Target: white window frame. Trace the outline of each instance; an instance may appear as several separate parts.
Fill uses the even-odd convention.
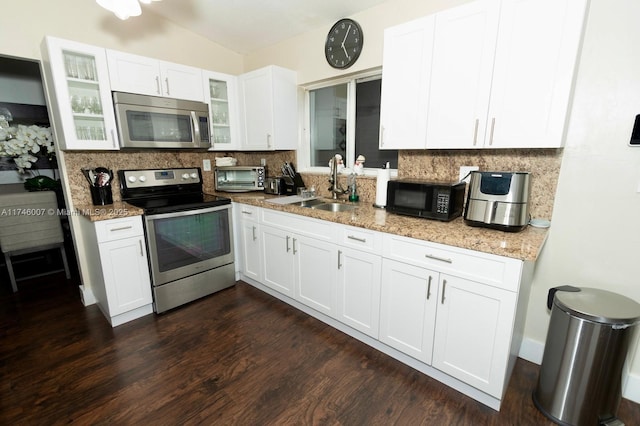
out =
[[[355,151],[355,126],[356,106],[354,101],[356,92],[356,82],[361,82],[375,79],[382,78],[382,72],[381,67],[363,72],[329,80],[303,85],[304,95],[304,106],[302,110],[303,116],[301,122],[303,123],[301,143],[297,154],[298,170],[304,172],[326,174],[330,173],[329,166],[323,167],[310,165],[311,152],[310,127],[310,100],[309,91],[342,84],[348,84],[347,91],[347,109],[346,113],[347,123],[347,142],[345,166],[348,171],[354,165],[357,154]],[[365,160],[364,176],[377,176],[377,171],[379,167],[369,167]],[[397,177],[397,169],[390,169],[391,177]]]

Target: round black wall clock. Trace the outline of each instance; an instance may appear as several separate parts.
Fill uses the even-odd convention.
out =
[[[338,21],[331,28],[327,36],[325,44],[325,56],[328,63],[333,67],[339,69],[346,69],[356,62],[362,50],[363,44],[363,35],[362,30],[359,24],[353,20],[345,18]]]

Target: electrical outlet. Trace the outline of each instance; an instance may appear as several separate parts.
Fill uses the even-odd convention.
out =
[[[479,170],[479,166],[461,166],[459,172],[459,181],[461,181],[464,179],[465,182],[469,183],[470,181],[470,177],[469,175],[471,171],[475,171]]]
[[[209,159],[203,159],[203,170],[206,171],[211,171],[211,160]]]

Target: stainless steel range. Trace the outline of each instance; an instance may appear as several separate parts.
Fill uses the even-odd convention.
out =
[[[118,170],[122,200],[143,209],[155,312],[160,313],[234,285],[235,277],[231,205],[231,199],[203,193],[202,187],[202,175],[199,168]]]

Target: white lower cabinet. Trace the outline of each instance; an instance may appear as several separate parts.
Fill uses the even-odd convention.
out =
[[[382,291],[380,311],[380,340],[390,346],[427,364],[431,364],[436,316],[436,301],[438,294],[438,273],[419,267],[384,258],[382,272]]]
[[[337,319],[343,323],[365,334],[377,339],[379,335],[380,291],[381,279],[381,256],[346,247],[338,246],[337,305]]]
[[[256,207],[237,204],[233,206],[240,210],[236,216],[239,224],[237,228],[241,243],[237,250],[238,254],[241,271],[244,275],[257,281],[262,281],[262,271],[260,233],[260,225],[258,221],[257,213],[258,209]]]
[[[452,276],[442,274],[438,297],[432,366],[497,398],[501,398],[504,390],[517,297],[516,293]]]
[[[291,233],[287,231],[269,226],[262,225],[260,233],[261,247],[261,255],[263,259],[263,284],[289,297],[294,298],[294,275],[295,271],[294,260],[291,247],[292,242]]]
[[[83,234],[87,242],[87,258],[91,262],[90,275],[90,286],[100,308],[113,327],[153,312],[152,297],[149,271],[147,261],[146,247],[141,216],[130,217],[93,222],[86,219],[82,220]]]
[[[246,206],[253,211],[251,219],[241,218],[245,263],[242,270],[245,278],[278,293],[272,293],[286,302],[294,304],[307,312],[427,374],[433,375],[449,385],[497,410],[505,390],[519,348],[524,312],[516,307],[525,308],[528,291],[530,267],[525,271],[523,261],[359,228],[268,209]],[[254,274],[255,265],[262,265],[261,274]],[[256,239],[261,247],[257,255],[255,249]]]

